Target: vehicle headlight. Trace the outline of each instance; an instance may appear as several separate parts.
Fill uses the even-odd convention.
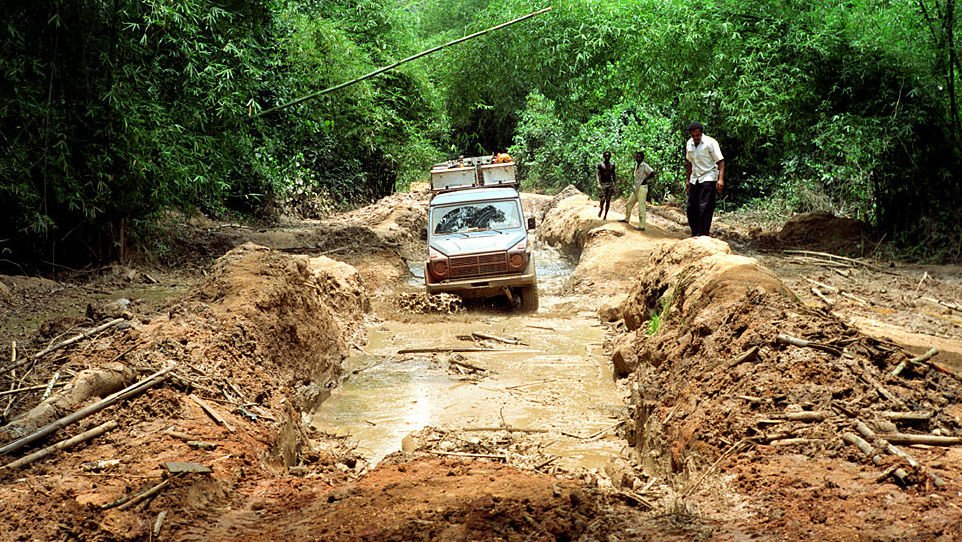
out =
[[[528,259],[527,244],[527,239],[525,238],[508,250],[507,257],[507,262],[510,269],[517,270],[522,269],[526,264]]]
[[[429,255],[430,267],[433,274],[440,277],[446,276],[449,271],[448,257],[442,253],[432,248],[429,248]]]

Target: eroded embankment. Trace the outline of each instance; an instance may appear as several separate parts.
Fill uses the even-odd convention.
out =
[[[892,372],[910,357],[894,344],[867,337],[829,313],[805,306],[774,274],[753,259],[732,254],[728,244],[708,237],[662,242],[596,219],[594,203],[575,193],[554,203],[544,222],[547,238],[583,255],[574,279],[575,288],[611,284],[630,291],[623,303],[603,308],[602,317],[624,322],[613,327],[612,356],[615,372],[630,379],[634,430],[628,437],[645,472],[669,480],[688,509],[731,522],[731,526],[716,532],[749,533],[765,537],[824,539],[928,539],[957,536],[962,510],[956,504],[962,455],[957,447],[915,446],[910,443],[951,444],[962,429],[961,382],[924,364],[910,364],[894,377]]]
[[[150,505],[153,510],[170,512],[163,532],[175,538],[180,526],[194,522],[230,501],[230,493],[246,481],[288,471],[286,467],[309,463],[314,470],[337,469],[304,446],[305,438],[299,415],[321,400],[338,377],[350,341],[356,340],[363,312],[368,309],[367,295],[352,267],[324,258],[294,257],[248,243],[226,254],[212,266],[208,279],[169,307],[167,313],[148,321],[130,320],[122,331],[84,351],[73,350],[61,366],[80,371],[67,387],[0,429],[8,437],[17,437],[112,392],[157,369],[177,363],[170,379],[117,407],[109,408],[58,432],[51,442],[112,420],[120,426],[79,449],[21,468],[2,471],[0,485],[5,495],[0,506],[8,531],[32,539],[61,539],[72,534],[83,539],[148,539],[154,517],[115,501],[169,479]],[[171,475],[165,462],[194,462],[214,472]],[[209,404],[227,423],[216,424],[191,396]],[[26,453],[20,449],[6,459]]]

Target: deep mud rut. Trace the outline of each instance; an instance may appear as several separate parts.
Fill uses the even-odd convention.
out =
[[[42,403],[43,389],[0,396],[0,409],[7,408],[2,444],[174,361],[179,365],[164,384],[57,433],[50,443],[113,420],[120,428],[20,469],[0,471],[0,511],[7,526],[0,540],[569,540],[954,540],[962,537],[962,446],[899,445],[912,461],[885,453],[885,443],[870,438],[874,458],[843,441],[863,421],[877,432],[946,437],[962,435],[961,381],[926,365],[910,365],[900,377],[887,376],[896,364],[935,345],[938,364],[949,372],[962,370],[962,313],[948,306],[962,299],[962,273],[951,267],[828,266],[781,252],[782,247],[758,246],[734,224],[719,225],[724,242],[688,240],[672,209],[651,213],[646,233],[617,221],[617,210],[601,222],[587,198],[569,190],[560,197],[525,196],[526,211],[539,219],[538,252],[542,307],[536,314],[516,314],[501,300],[470,304],[461,312],[414,314],[399,299],[416,300],[421,249],[417,237],[426,206],[424,195],[399,194],[367,208],[319,222],[295,223],[272,231],[213,224],[192,225],[181,238],[175,271],[122,268],[55,281],[0,277],[0,340],[19,342],[20,358],[113,316],[125,323],[4,375],[3,389],[71,382]],[[775,340],[779,332],[817,342],[822,350],[789,346]],[[192,462],[213,472],[172,475],[169,461]],[[217,423],[189,396],[203,398],[228,424]],[[274,250],[247,244],[210,265],[197,254],[218,258],[227,250],[250,241]],[[917,421],[892,421],[891,411],[927,416]],[[118,502],[163,483],[141,502]],[[426,348],[482,351],[403,352]],[[121,295],[131,301],[119,307],[109,303]]]

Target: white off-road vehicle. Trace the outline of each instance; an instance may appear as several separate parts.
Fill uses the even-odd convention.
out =
[[[436,165],[431,172],[433,194],[429,206],[428,228],[421,233],[428,246],[428,257],[425,263],[425,285],[429,293],[447,292],[470,298],[506,295],[513,304],[526,311],[533,311],[538,309],[538,286],[535,262],[527,232],[535,228],[534,218],[525,219],[518,190],[513,163],[491,163],[490,157],[464,159]]]

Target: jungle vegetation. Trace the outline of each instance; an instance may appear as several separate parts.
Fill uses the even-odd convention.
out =
[[[87,263],[122,258],[132,245],[151,249],[151,231],[172,211],[268,220],[282,211],[309,215],[383,196],[423,177],[428,165],[441,158],[509,149],[519,161],[527,187],[550,192],[571,184],[592,192],[592,166],[605,148],[613,151],[616,163],[628,165],[635,148],[645,148],[650,164],[663,172],[650,192],[656,200],[680,196],[685,126],[697,119],[721,142],[728,164],[726,207],[769,210],[785,216],[797,211],[824,209],[866,220],[910,257],[949,260],[962,258],[962,167],[959,102],[960,40],[955,28],[962,10],[954,0],[752,0],[557,0],[550,13],[405,65],[382,76],[265,116],[260,111],[358,76],[426,48],[544,7],[523,0],[40,0],[16,0],[0,12],[0,76],[5,93],[0,108],[0,264],[35,267],[44,262]]]

